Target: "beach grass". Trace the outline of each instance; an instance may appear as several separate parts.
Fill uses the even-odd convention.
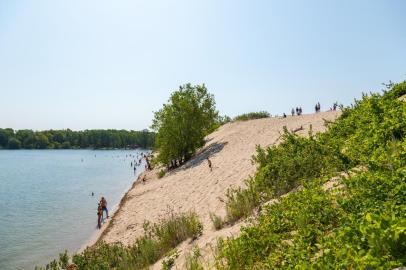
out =
[[[36,267],[36,270],[42,270],[49,269],[56,270],[69,269],[70,266],[73,269],[141,269],[147,267],[167,255],[179,244],[189,238],[196,239],[201,235],[203,227],[196,214],[192,212],[182,213],[175,213],[170,209],[166,216],[156,223],[144,222],[144,235],[136,239],[134,243],[129,246],[125,246],[119,243],[112,244],[108,244],[102,241],[93,246],[86,249],[81,253],[73,255],[71,259],[66,252],[60,255],[59,259],[53,261],[45,267]],[[71,264],[67,263],[71,260]]]
[[[237,121],[244,121],[256,119],[266,118],[270,117],[270,114],[268,112],[264,111],[258,111],[260,112],[255,112],[245,113],[237,116],[232,120]]]

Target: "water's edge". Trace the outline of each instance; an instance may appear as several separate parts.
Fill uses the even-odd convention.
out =
[[[112,220],[114,220],[115,216],[120,212],[121,208],[126,201],[127,199],[128,194],[131,190],[135,188],[136,184],[139,183],[139,179],[144,175],[145,171],[145,168],[144,170],[140,172],[133,182],[125,191],[119,202],[120,203],[115,204],[109,211],[109,214],[111,210],[111,213],[110,217],[102,226],[102,228],[94,232],[90,237],[76,252],[79,253],[83,252],[86,248],[91,247],[98,243],[107,232],[108,232],[112,225]]]

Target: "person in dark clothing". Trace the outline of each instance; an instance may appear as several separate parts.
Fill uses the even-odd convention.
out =
[[[212,164],[209,158],[207,158],[208,165],[210,169],[211,172],[212,170]]]
[[[101,228],[101,224],[102,220],[103,210],[101,205],[99,202],[97,212],[98,219],[97,223],[98,224],[97,226],[99,230]]]
[[[103,197],[102,196],[100,203],[100,204],[102,208],[102,216],[104,211],[106,212],[107,219],[108,218],[109,218],[107,206],[107,202],[105,198]]]

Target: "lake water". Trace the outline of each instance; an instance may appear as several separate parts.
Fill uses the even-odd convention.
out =
[[[107,199],[109,210],[118,204],[125,191],[131,186],[135,178],[144,168],[144,163],[138,166],[136,176],[129,163],[135,159],[134,155],[146,152],[138,150],[0,150],[0,269],[4,270],[27,269],[33,269],[35,265],[44,265],[64,251],[77,251],[96,231],[97,217],[96,213],[98,201],[102,195]]]

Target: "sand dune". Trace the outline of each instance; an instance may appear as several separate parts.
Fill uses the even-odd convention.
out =
[[[206,144],[194,158],[181,167],[171,172],[159,180],[155,170],[146,173],[146,184],[137,183],[127,193],[119,209],[100,238],[108,243],[119,242],[126,244],[131,244],[135,238],[143,233],[142,227],[144,220],[156,222],[166,213],[169,206],[176,212],[194,211],[199,215],[204,227],[203,235],[195,244],[203,247],[214,242],[218,236],[226,236],[238,234],[241,224],[218,231],[214,230],[210,217],[210,211],[221,216],[225,216],[225,195],[228,188],[244,185],[244,180],[255,173],[255,166],[251,161],[251,157],[255,152],[255,145],[267,146],[278,143],[284,126],[291,130],[304,128],[296,133],[307,136],[311,124],[314,132],[325,131],[324,120],[334,120],[340,113],[335,111],[283,118],[272,118],[230,123],[223,126],[206,138]],[[210,157],[213,165],[213,172],[209,168],[205,157]],[[185,242],[179,249],[186,250],[192,248]]]

